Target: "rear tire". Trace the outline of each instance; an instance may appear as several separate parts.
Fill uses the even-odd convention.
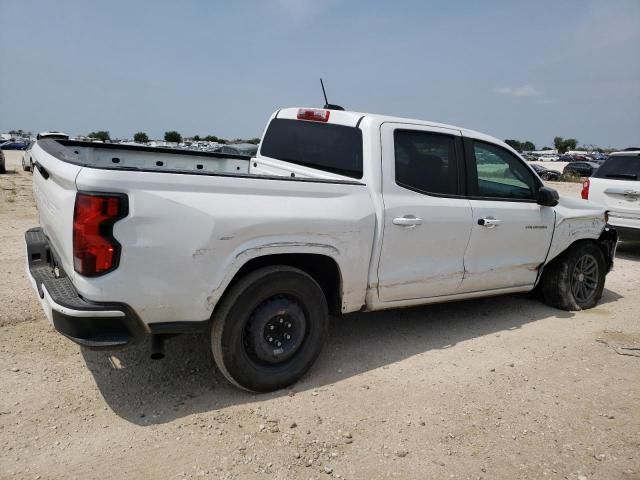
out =
[[[545,269],[540,284],[545,303],[564,310],[573,311],[593,308],[601,298],[604,287],[606,271],[606,264],[604,256],[600,248],[592,242],[581,242],[572,246],[549,264]]]
[[[318,283],[310,276],[301,270],[287,266],[270,266],[251,272],[237,282],[224,296],[213,315],[211,333],[212,352],[218,368],[229,381],[240,388],[256,392],[269,392],[289,386],[301,378],[310,368],[318,356],[327,337],[329,321],[326,298]]]

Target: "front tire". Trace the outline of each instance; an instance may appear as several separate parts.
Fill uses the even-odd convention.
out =
[[[249,273],[230,288],[214,312],[211,333],[212,352],[218,368],[229,381],[240,388],[256,392],[269,392],[289,386],[301,378],[310,368],[319,354],[327,336],[329,321],[327,302],[323,291],[313,278],[301,270],[287,266],[269,266]]]
[[[606,271],[606,264],[604,256],[600,248],[592,242],[582,242],[572,246],[546,267],[541,280],[541,288],[544,300],[547,304],[564,310],[573,311],[593,308],[601,298],[604,287]]]

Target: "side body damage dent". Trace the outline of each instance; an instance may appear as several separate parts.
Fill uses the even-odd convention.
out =
[[[222,282],[210,292],[206,299],[209,308],[213,310],[231,282],[234,277],[247,262],[256,258],[282,254],[314,254],[321,255],[332,258],[340,268],[340,250],[332,245],[318,243],[297,241],[288,242],[284,241],[271,242],[246,248],[235,255],[232,261],[225,269],[225,273]],[[344,296],[344,292],[340,293]]]

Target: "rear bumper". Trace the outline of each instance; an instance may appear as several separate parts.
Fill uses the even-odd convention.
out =
[[[32,285],[37,294],[47,318],[57,331],[82,346],[94,349],[116,349],[138,341],[146,336],[148,329],[128,305],[120,303],[99,303],[89,301],[81,297],[66,274],[59,266],[55,266],[54,254],[41,228],[32,228],[25,233],[27,272]]]

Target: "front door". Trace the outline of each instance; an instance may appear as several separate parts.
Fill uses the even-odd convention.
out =
[[[535,200],[537,191],[541,185],[540,180],[522,160],[506,149],[491,143],[465,138],[468,186],[473,217],[471,237],[464,260],[465,272],[460,293],[517,287],[534,286],[539,268],[546,258],[549,248],[555,223],[555,213],[553,208],[538,205]]]
[[[463,187],[461,166],[463,161],[461,136],[459,130],[394,123],[384,123],[381,128],[382,156],[382,189],[384,208],[383,240],[378,271],[378,291],[381,302],[389,302],[425,298],[456,293],[462,280],[464,270],[463,259],[471,231],[471,206],[469,200],[462,197]]]

